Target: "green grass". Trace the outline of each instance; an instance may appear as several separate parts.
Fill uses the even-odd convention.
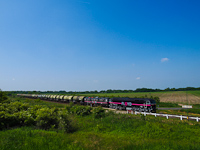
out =
[[[200,104],[193,104],[193,108],[200,109]]]
[[[173,107],[177,107],[175,108],[182,107],[180,106],[176,103],[162,102],[161,102],[157,104],[157,108],[158,106],[161,107],[169,107],[167,108],[171,107],[169,108]]]
[[[169,114],[178,115],[189,116],[200,117],[200,109],[181,109],[179,110],[158,110],[155,112],[160,113]]]
[[[83,94],[81,95],[88,96],[93,96],[108,97],[131,97],[129,98],[139,97],[147,95],[148,97],[153,96],[159,96],[167,92],[138,92],[134,93],[107,93],[93,94]]]
[[[190,94],[200,97],[200,91],[187,91],[188,94]]]
[[[182,109],[179,111],[183,112],[186,112],[196,114],[200,114],[200,109],[193,108],[191,109]]]
[[[77,131],[69,134],[60,132],[52,131],[47,131],[35,129],[30,127],[28,128],[24,127],[5,131],[0,131],[0,150],[12,150],[16,149],[25,150],[38,150],[69,149],[89,149],[93,150],[98,149],[121,149],[128,150],[149,149],[161,150],[172,149],[177,150],[181,149],[186,150],[196,150],[200,148],[200,136],[199,124],[195,122],[192,122],[193,125],[189,125],[189,123],[185,121],[178,121],[174,119],[168,120],[161,118],[156,118],[151,116],[147,117],[142,116],[138,115],[137,116],[131,115],[121,115],[123,114],[113,115],[111,112],[109,116],[108,114],[105,118],[99,119],[95,119],[91,116],[82,117],[74,116],[73,121],[77,122]]]
[[[18,98],[10,98],[12,102],[13,101],[19,101],[25,103],[29,103],[31,105],[39,105],[51,107],[64,108],[66,105],[66,103],[60,104],[62,103],[56,103],[52,101],[53,102],[49,101],[46,101],[38,99],[34,99],[22,98],[16,97]]]
[[[104,118],[95,119],[93,115],[83,116],[85,117],[69,114],[72,124],[76,130],[71,133],[66,133],[62,131],[52,129],[48,130],[42,130],[35,127],[20,127],[7,130],[0,131],[0,150],[47,150],[85,149],[88,150],[103,150],[108,149],[113,150],[117,149],[122,150],[152,150],[150,149],[159,150],[200,150],[200,123],[195,121],[182,120],[182,121],[176,118],[170,118],[168,119],[160,117],[138,115],[124,114],[114,114],[113,112],[109,111]],[[53,107],[64,108],[65,105],[52,103],[44,102],[38,100],[34,100],[22,99],[21,102],[28,102],[32,105],[48,105],[48,107]]]
[[[23,128],[19,128],[11,130],[1,131],[0,134],[1,141],[0,142],[0,150],[48,150],[54,150],[59,149],[57,150],[76,149],[82,149],[80,146],[74,143],[72,143],[72,141],[69,137],[69,135],[61,133],[58,133],[54,131],[48,131],[32,129],[33,128],[21,127]]]

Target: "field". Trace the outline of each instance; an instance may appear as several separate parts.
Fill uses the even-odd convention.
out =
[[[179,103],[180,104],[200,104],[200,91],[172,91],[168,92],[149,92],[131,93],[111,93],[99,94],[95,94],[96,97],[97,96],[103,96],[108,97],[112,96],[121,97],[138,97],[145,96],[145,95],[149,97],[152,96],[157,96],[159,97],[161,102]],[[93,96],[94,94],[86,94],[89,96]]]
[[[11,100],[17,103],[12,104],[19,107],[19,102],[21,102],[23,107],[19,109],[14,109],[17,107],[9,107],[15,112],[21,109],[23,113],[16,112],[24,116],[29,111],[33,113],[31,108],[40,108],[37,112],[43,110],[43,106],[53,110],[55,107],[60,111],[68,111],[67,115],[71,125],[70,127],[75,128],[70,132],[66,132],[54,128],[50,128],[46,130],[38,128],[38,126],[24,126],[22,123],[21,126],[8,127],[0,132],[0,150],[18,150],[16,149],[25,150],[64,150],[68,149],[93,150],[106,150],[104,149],[113,150],[149,150],[153,149],[158,150],[198,150],[200,147],[200,124],[195,121],[181,120],[174,118],[167,119],[160,117],[138,115],[124,114],[116,114],[110,111],[108,113],[102,112],[96,114],[101,117],[95,117],[94,109],[91,114],[84,115],[80,115],[86,107],[84,106],[72,105],[70,106],[42,101],[22,98],[23,99],[17,98]],[[8,113],[12,110],[5,109],[4,111]],[[12,118],[12,114],[6,116]],[[21,122],[24,118],[20,118]],[[7,107],[9,105],[3,105]],[[27,111],[23,110],[27,108]],[[19,115],[15,117],[20,117]]]
[[[160,95],[160,98],[161,102],[170,102],[174,103],[187,104],[200,104],[200,91],[190,91],[188,92],[179,91],[175,92],[169,92],[169,93],[167,92]]]

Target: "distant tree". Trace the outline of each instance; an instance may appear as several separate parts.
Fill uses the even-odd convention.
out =
[[[157,104],[160,103],[160,98],[156,96],[157,97],[153,97],[153,98],[156,102]]]
[[[109,89],[105,92],[108,93],[112,93],[114,91],[110,89]]]
[[[128,93],[128,90],[124,90],[124,93]]]
[[[169,87],[164,90],[166,91],[170,91],[171,89]]]

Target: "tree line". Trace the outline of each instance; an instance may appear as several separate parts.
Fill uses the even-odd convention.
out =
[[[169,87],[163,90],[161,89],[141,88],[137,88],[136,90],[112,90],[112,89],[97,91],[98,90],[90,91],[67,91],[63,90],[57,91],[6,91],[7,95],[10,96],[18,94],[69,94],[73,95],[80,94],[93,94],[110,93],[125,93],[142,92],[153,92],[170,91],[191,91],[200,90],[200,87],[196,88],[194,87],[178,88],[169,88]]]

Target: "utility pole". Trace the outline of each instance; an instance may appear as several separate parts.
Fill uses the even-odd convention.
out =
[[[187,106],[188,104],[188,95],[186,90],[186,94]],[[187,120],[188,118],[188,107],[187,109]]]

